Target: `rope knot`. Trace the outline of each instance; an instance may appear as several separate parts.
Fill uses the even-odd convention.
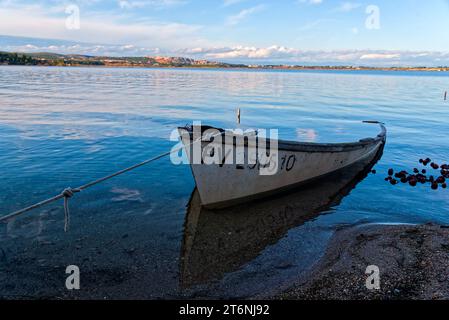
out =
[[[69,188],[64,189],[62,193],[61,193],[65,198],[69,198],[73,197],[75,193],[80,192],[80,190],[78,189],[73,189],[69,187]]]
[[[73,189],[69,187],[65,189],[64,189],[62,193],[61,194],[64,198],[64,217],[65,215],[64,222],[64,231],[67,232],[68,230],[69,225],[70,221],[70,214],[68,202],[68,199],[74,196],[74,194],[81,191],[81,189]]]

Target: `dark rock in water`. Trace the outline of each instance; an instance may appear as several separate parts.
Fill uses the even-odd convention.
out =
[[[374,168],[371,172],[372,174],[376,174],[377,172]]]
[[[401,171],[397,173],[396,172],[395,177],[399,179],[406,178],[408,174],[406,171]]]
[[[410,187],[411,186],[413,187],[417,185],[417,180],[415,179],[411,179],[413,180],[409,180]]]
[[[442,188],[444,184],[447,189],[447,182],[449,178],[449,164],[446,163],[439,165],[431,160],[429,157],[425,159],[419,159],[419,162],[426,166],[430,163],[431,168],[436,170],[441,169],[440,171],[441,175],[438,177],[431,175],[428,178],[426,169],[421,170],[417,168],[413,168],[413,173],[409,174],[406,170],[396,171],[391,167],[388,171],[389,176],[385,178],[385,181],[389,182],[393,185],[400,183],[407,183],[414,188],[418,183],[425,184],[430,181],[432,189],[436,190],[441,185]],[[371,172],[375,174],[376,170],[373,170]]]
[[[439,176],[436,181],[437,183],[441,183],[440,184],[445,182],[446,180],[443,176]]]
[[[447,187],[447,184],[445,183],[444,183],[440,186],[444,189],[448,188]]]

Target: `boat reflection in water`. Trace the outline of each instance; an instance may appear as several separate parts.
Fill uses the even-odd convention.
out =
[[[383,154],[383,147],[374,155],[288,193],[274,197],[225,209],[215,210],[206,209],[201,204],[199,194],[196,187],[192,193],[187,209],[184,227],[184,234],[181,252],[180,277],[180,288],[186,289],[195,285],[204,284],[212,280],[219,280],[225,274],[236,270],[255,258],[269,245],[274,244],[284,237],[289,230],[301,225],[327,211],[341,202],[359,182],[363,180]]]

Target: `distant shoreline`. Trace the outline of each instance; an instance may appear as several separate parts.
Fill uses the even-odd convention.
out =
[[[92,68],[115,69],[121,68],[136,69],[167,69],[214,70],[237,70],[271,71],[269,70],[278,71],[345,71],[349,72],[368,71],[381,71],[404,72],[422,72],[449,73],[449,68],[443,70],[436,68],[405,68],[407,67],[399,68],[398,67],[392,68],[363,68],[365,67],[357,68],[337,68],[315,67],[305,67],[297,68],[293,67],[287,68],[247,67],[218,67],[209,66],[211,67],[189,66],[139,66],[117,65],[112,66],[106,65],[47,65],[15,64],[4,64],[0,63],[0,66],[21,66],[25,67],[28,66],[43,67],[41,68],[50,67],[85,68]]]
[[[34,66],[83,67],[125,68],[169,68],[192,69],[208,69],[255,70],[281,70],[330,71],[376,71],[443,72],[449,72],[449,66],[431,67],[422,66],[418,67],[381,67],[359,66],[331,66],[281,65],[252,65],[227,63],[204,60],[195,60],[190,58],[178,57],[120,57],[90,56],[73,54],[67,55],[51,53],[30,53],[0,52],[0,65],[29,66]]]
[[[1,64],[0,62],[0,67],[4,66],[8,67],[21,66],[25,67],[32,66],[44,68],[48,67],[75,68],[92,68],[115,69],[123,68],[134,69],[168,69],[212,70],[237,70],[271,71],[269,70],[278,71],[339,71],[356,72],[363,71],[408,72],[449,73],[449,68],[443,70],[436,68],[405,68],[407,67],[399,68],[337,68],[314,67],[294,68],[268,68],[260,67],[256,68],[240,67],[210,67],[188,66],[129,66],[125,65],[121,66],[93,65],[45,65]]]

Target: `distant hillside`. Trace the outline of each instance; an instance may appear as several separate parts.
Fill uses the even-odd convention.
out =
[[[15,53],[1,52],[0,50],[0,64],[7,65],[37,65],[38,61],[29,55]]]
[[[41,53],[16,53],[0,52],[0,64],[7,65],[32,65],[55,66],[96,66],[119,67],[218,67],[222,68],[237,67],[246,67],[245,65],[214,62],[206,60],[196,60],[188,58],[178,57],[116,57],[94,56],[71,54],[67,55],[43,52]]]

